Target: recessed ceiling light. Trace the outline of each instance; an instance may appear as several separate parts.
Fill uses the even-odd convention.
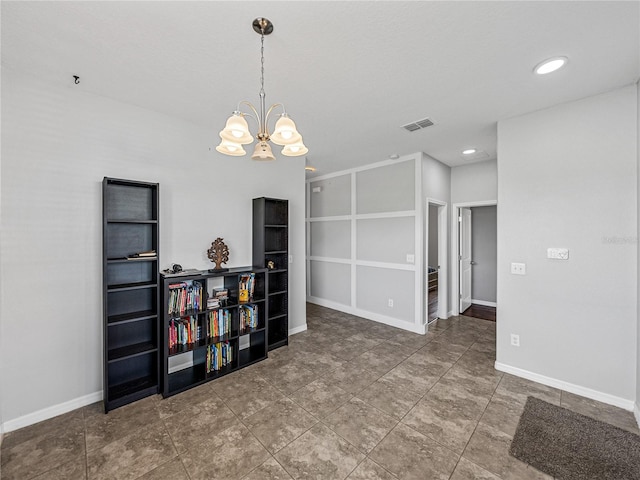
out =
[[[559,69],[564,66],[567,62],[569,58],[562,56],[547,59],[540,63],[534,68],[534,72],[539,75],[547,74],[555,71]]]
[[[476,149],[472,148],[471,149],[467,149],[462,152],[465,155],[470,155],[476,153]]]

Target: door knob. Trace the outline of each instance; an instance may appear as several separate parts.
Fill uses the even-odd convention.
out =
[[[471,261],[470,263],[471,265],[475,265],[477,263],[475,261]]]

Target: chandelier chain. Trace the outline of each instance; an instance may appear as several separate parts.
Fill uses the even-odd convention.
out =
[[[264,96],[264,32],[261,36],[261,87],[260,94]]]

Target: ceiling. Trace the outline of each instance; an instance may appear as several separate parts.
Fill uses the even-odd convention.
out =
[[[632,84],[640,77],[640,2],[600,1],[467,1],[336,1],[260,2],[238,1],[185,2],[2,2],[2,68],[24,72],[42,81],[81,90],[184,119],[211,130],[211,147],[219,143],[218,132],[239,101],[248,100],[258,106],[260,82],[260,38],[251,28],[252,19],[263,15],[274,23],[274,33],[265,38],[265,87],[268,103],[284,103],[309,148],[308,162],[317,168],[314,176],[421,151],[452,167],[496,157],[496,121]],[[539,61],[559,54],[570,58],[566,68],[546,76],[536,76],[531,71]],[[429,116],[436,125],[410,133],[400,126]],[[461,150],[473,147],[484,153],[464,159]],[[276,154],[278,162],[305,161]],[[73,86],[72,75],[80,75],[80,85]],[[247,155],[237,161],[251,161]]]

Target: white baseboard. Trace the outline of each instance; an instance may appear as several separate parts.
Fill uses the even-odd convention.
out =
[[[306,322],[305,324],[294,328],[289,329],[288,332],[289,336],[297,334],[307,330],[307,327]]]
[[[46,420],[71,411],[97,402],[103,400],[103,392],[99,391],[74,399],[19,417],[15,419],[4,422],[0,428],[6,433]]]
[[[530,380],[571,393],[614,406],[621,408],[628,411],[634,411],[635,401],[629,400],[574,384],[542,375],[512,366],[500,363],[496,361],[495,368],[500,371]],[[636,413],[636,419],[638,418]]]
[[[339,311],[371,320],[408,331],[424,335],[426,332],[426,324],[422,324],[418,325],[400,320],[395,318],[372,312],[355,308],[328,300],[311,296],[307,296],[307,302],[333,309]]]
[[[636,421],[636,422],[640,428],[640,404],[637,403],[637,401],[634,405],[634,414]]]
[[[447,312],[447,318],[449,318],[453,316],[453,310],[449,310],[451,311]]]
[[[473,304],[481,305],[482,306],[497,307],[497,303],[488,301],[472,299],[471,302]]]

